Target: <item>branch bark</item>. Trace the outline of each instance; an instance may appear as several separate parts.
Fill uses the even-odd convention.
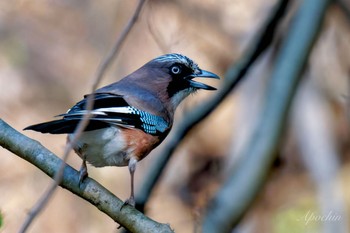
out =
[[[322,24],[324,16],[330,0],[305,0],[301,5],[293,20],[276,60],[276,65],[266,92],[265,103],[256,129],[239,157],[242,158],[231,173],[224,185],[217,194],[209,207],[203,222],[203,233],[209,233],[217,232],[226,233],[231,232],[233,227],[239,222],[263,185],[266,179],[271,166],[275,158],[276,150],[281,138],[292,100],[308,58]]]
[[[63,175],[59,185],[89,202],[131,232],[153,232],[158,233],[169,232],[173,232],[169,225],[159,223],[149,218],[134,208],[127,205],[120,209],[124,202],[115,196],[100,184],[91,178],[87,178],[79,188],[79,176],[77,171],[68,165],[66,165],[64,169]],[[46,174],[52,178],[59,171],[62,160],[55,155],[36,141],[25,136],[14,129],[1,119],[0,120],[0,145],[4,148],[12,152],[18,156],[36,166]]]

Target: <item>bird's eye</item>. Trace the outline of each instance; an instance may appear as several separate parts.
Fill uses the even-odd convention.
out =
[[[178,66],[174,66],[171,68],[171,72],[174,74],[179,74],[181,72],[181,68]]]

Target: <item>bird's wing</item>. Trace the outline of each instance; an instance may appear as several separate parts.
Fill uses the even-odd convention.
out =
[[[140,129],[149,134],[158,135],[165,132],[170,126],[168,122],[163,118],[138,109],[128,104],[123,97],[120,95],[108,93],[95,93],[93,97],[94,99],[94,105],[91,111],[92,116],[88,125],[85,130],[88,131],[108,127],[111,125],[115,125],[123,127]],[[26,129],[36,130],[45,133],[52,133],[56,134],[65,133],[73,133],[78,123],[88,112],[86,109],[86,105],[88,96],[84,96],[86,97],[75,105],[64,114],[57,115],[64,118],[59,120],[43,123],[27,127]]]

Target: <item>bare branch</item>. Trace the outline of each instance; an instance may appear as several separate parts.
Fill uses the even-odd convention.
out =
[[[215,110],[215,109],[227,95],[229,95],[234,88],[238,85],[252,65],[269,46],[272,43],[277,26],[283,16],[288,4],[289,0],[281,0],[278,6],[261,30],[257,37],[256,42],[250,47],[245,56],[228,70],[223,84],[214,99],[204,105],[201,105],[185,117],[183,122],[179,126],[173,136],[168,142],[166,146],[162,152],[162,156],[155,162],[143,182],[144,182],[140,192],[137,193],[136,200],[136,205],[139,210],[143,210],[146,203],[156,183],[164,169],[172,154],[191,129],[197,125],[202,120]]]
[[[162,51],[163,54],[168,53],[168,47],[170,47],[166,45],[165,41],[160,34],[156,32],[156,30],[155,25],[151,22],[150,21],[151,18],[149,16],[147,19],[148,32],[149,31],[152,37],[161,51]]]
[[[79,189],[78,171],[66,164],[63,175],[59,185],[89,202],[127,229],[132,232],[157,232],[161,233],[166,232],[173,232],[169,226],[169,225],[156,222],[144,215],[133,207],[125,206],[120,211],[123,202],[100,184],[91,178],[86,178],[86,180]],[[49,176],[54,177],[59,171],[62,160],[40,144],[40,143],[16,131],[1,119],[0,120],[0,145],[37,167]]]
[[[303,71],[323,21],[326,10],[331,0],[307,0],[302,3],[291,24],[290,29],[281,45],[281,49],[276,59],[276,65],[267,88],[264,104],[257,126],[251,137],[242,152],[238,157],[241,159],[229,175],[227,180],[224,185],[219,191],[209,206],[207,214],[204,219],[202,232],[207,233],[220,232],[225,233],[231,232],[233,227],[239,222],[263,185],[266,179],[276,155],[277,147],[280,141],[293,97],[299,83]]]
[[[109,53],[100,65],[95,78],[94,81],[92,88],[92,92],[94,92],[108,67],[110,66],[113,60],[119,52],[120,50],[122,45],[126,39],[129,33],[135,24],[139,16],[143,6],[145,2],[145,0],[139,0],[139,2],[136,8],[134,13],[123,30],[120,35],[117,39],[113,47]]]
[[[72,139],[67,143],[62,157],[62,161],[59,169],[55,176],[54,181],[48,189],[42,196],[36,204],[31,210],[28,215],[19,232],[22,233],[26,232],[26,231],[32,222],[35,218],[41,211],[44,208],[61,181],[68,156],[73,147],[76,143],[81,134],[84,130],[88,124],[91,117],[91,113],[84,115],[83,119],[79,123],[75,131]],[[91,92],[93,93],[96,90],[99,83],[107,69],[110,65],[120,50],[121,47],[127,36],[136,22],[140,14],[142,8],[146,0],[139,0],[139,2],[134,13],[116,41],[113,47],[109,53],[102,62],[99,67],[93,79],[93,83]],[[93,95],[89,95],[87,99],[86,109],[89,113],[92,109],[94,104],[94,100]]]

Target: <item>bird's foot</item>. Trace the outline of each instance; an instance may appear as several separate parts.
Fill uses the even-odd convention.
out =
[[[88,176],[87,168],[83,166],[82,167],[79,172],[79,186],[80,188],[85,178],[89,177]]]
[[[127,205],[131,205],[129,206],[135,207],[135,200],[133,196],[130,196],[122,205],[120,209],[121,211],[123,208],[124,207]]]

